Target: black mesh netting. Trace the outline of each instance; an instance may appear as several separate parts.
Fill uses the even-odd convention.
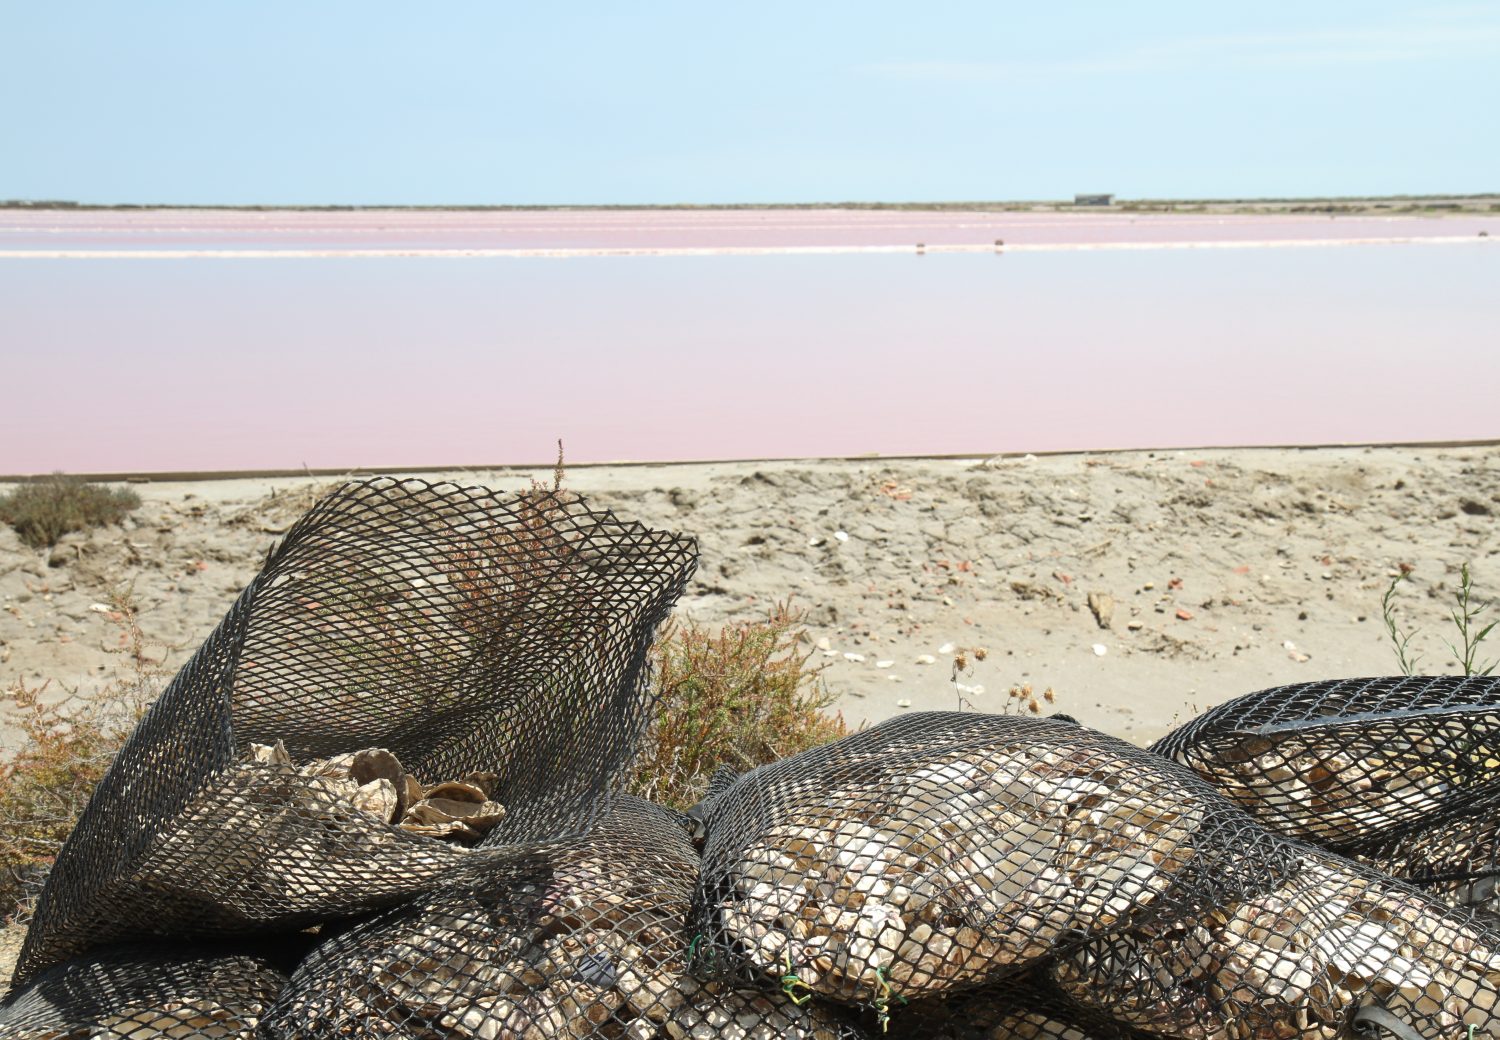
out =
[[[980,988],[912,1002],[893,1018],[887,1034],[891,1040],[1144,1040],[1152,1035],[1115,1022],[1106,1015],[1081,1006],[1057,990],[1047,969],[1049,962],[1043,962],[1035,969]]]
[[[10,1003],[0,1007],[0,1040],[158,1040],[162,1038],[221,1038],[225,1040],[256,1040],[258,1025],[288,979],[280,966],[257,954],[209,949],[154,947],[118,947],[91,954],[45,971],[30,989]]]
[[[22,986],[50,966],[93,946],[145,936],[199,937],[290,929],[394,903],[428,888],[483,847],[498,848],[582,833],[605,803],[649,720],[648,651],[655,629],[683,588],[696,559],[692,540],[623,523],[565,493],[533,492],[505,500],[483,489],[381,479],[349,483],[320,502],[290,530],[224,619],[141,722],[97,790],[51,872],[22,952],[14,985]]]
[[[1122,741],[1058,720],[956,713],[921,713],[895,719],[826,746],[748,772],[713,802],[694,909],[696,968],[749,985],[776,980],[789,989],[871,1008],[882,1021],[899,1014],[903,1003],[971,987],[1152,916],[1182,917],[1273,887],[1296,873],[1296,857],[1290,843],[1266,832],[1194,774]]]
[[[1127,933],[1099,938],[1059,958],[1050,969],[1058,988],[1078,1002],[1120,1022],[1162,1036],[1218,1038],[1336,1038],[1357,1030],[1368,1034],[1446,1040],[1500,1035],[1500,925],[1489,916],[1447,906],[1433,896],[1333,855],[1303,845],[1297,874],[1264,893],[1222,904],[1199,916],[1143,923]]]
[[[477,1038],[637,1040],[700,1038],[855,1040],[859,1035],[834,1009],[773,990],[756,991],[696,980],[685,973],[689,945],[684,928],[699,864],[682,816],[625,795],[586,838],[475,857],[440,888],[328,941],[303,963],[265,1024],[270,1038]]]
[[[1273,688],[1242,696],[1204,713],[1156,742],[1151,750],[1191,767],[1270,828],[1340,851],[1355,851],[1402,827],[1422,823],[1446,806],[1461,804],[1484,791],[1500,790],[1500,677],[1406,676],[1386,678],[1330,680]]]
[[[1404,827],[1389,836],[1362,849],[1357,858],[1395,877],[1407,879],[1455,904],[1476,907],[1500,915],[1500,790],[1489,790],[1457,804],[1447,806],[1426,821]]]
[[[1212,709],[1157,742],[1152,749],[1194,769],[1270,828],[1349,855],[1461,903],[1496,908],[1497,851],[1500,847],[1500,679],[1489,677],[1411,676],[1307,683],[1259,691]]]

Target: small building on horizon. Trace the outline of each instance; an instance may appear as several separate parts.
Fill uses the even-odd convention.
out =
[[[1114,198],[1113,194],[1075,194],[1074,206],[1111,206]]]

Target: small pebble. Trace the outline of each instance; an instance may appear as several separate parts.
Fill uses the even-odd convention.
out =
[[[816,648],[822,651],[826,651],[831,650],[831,640],[826,636],[818,639],[815,644]]]
[[[956,648],[954,644],[948,641],[938,648],[938,654],[951,654]]]
[[[897,701],[897,707],[902,708],[910,708],[912,703],[911,700],[903,698]]]
[[[865,659],[864,655],[857,653],[849,652],[845,652],[843,656],[845,660],[856,663],[863,662]]]
[[[922,654],[915,658],[915,663],[919,665],[931,665],[936,663],[936,658],[930,654]]]
[[[1092,645],[1092,650],[1095,656],[1105,656],[1107,653],[1107,645],[1097,643]]]
[[[892,667],[896,663],[892,660],[879,660],[875,662],[875,666],[880,669],[886,669]]]
[[[841,543],[848,541],[850,537],[848,533],[842,530],[838,530],[834,532],[834,538]]]

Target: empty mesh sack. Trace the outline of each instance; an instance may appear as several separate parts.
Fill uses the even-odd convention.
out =
[[[15,985],[93,946],[148,936],[207,937],[286,931],[396,903],[430,887],[477,852],[584,832],[605,804],[649,720],[648,651],[654,632],[685,585],[696,559],[692,540],[617,520],[570,494],[535,492],[504,499],[485,489],[376,478],[348,483],[322,500],[288,532],[218,626],[147,713],[98,787],[49,875],[19,961]]]

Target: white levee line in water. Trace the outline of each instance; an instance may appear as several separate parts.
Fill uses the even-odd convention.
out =
[[[1477,235],[1456,236],[1389,236],[1311,239],[1201,240],[1138,242],[977,244],[843,245],[793,246],[506,248],[199,249],[121,250],[91,249],[0,250],[0,259],[240,259],[392,258],[553,258],[654,256],[787,255],[1036,252],[1196,249],[1238,249],[1372,245],[1438,245],[1500,241]]]

